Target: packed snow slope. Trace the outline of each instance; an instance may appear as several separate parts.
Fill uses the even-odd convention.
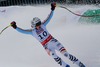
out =
[[[67,10],[60,8],[57,7],[56,9],[53,17],[49,24],[48,23],[47,28],[52,35],[57,39],[64,45],[68,52],[74,55],[86,65],[86,67],[100,67],[100,24],[95,24],[79,23],[78,20],[79,17],[76,16],[67,11]],[[10,27],[4,31],[0,36],[0,67],[61,67],[51,58],[53,57],[48,56],[48,55],[42,46],[36,39],[29,35],[22,34],[13,29],[13,28]],[[0,31],[5,27],[11,23],[9,22],[16,21],[17,25],[17,26],[22,28],[27,29],[31,28],[30,23],[33,17],[38,17],[43,21],[46,19],[51,10],[50,9],[50,5],[47,5],[43,6],[16,6],[4,7],[0,7]],[[99,9],[99,8],[94,6],[90,6],[84,5],[86,6],[75,6],[69,7],[67,6],[69,9],[75,12],[89,9]],[[78,67],[58,52],[57,53],[72,67]]]

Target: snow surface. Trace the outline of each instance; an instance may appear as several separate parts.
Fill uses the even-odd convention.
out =
[[[51,21],[47,26],[47,28],[52,35],[56,38],[64,45],[68,52],[74,55],[85,64],[86,64],[87,67],[100,67],[100,24],[90,24],[84,23],[82,24],[78,22],[78,17],[72,14],[66,10],[61,8],[56,8],[54,15]],[[36,39],[29,35],[22,34],[10,27],[11,28],[6,29],[0,36],[0,67],[61,67],[51,58],[53,57],[49,57],[44,49],[41,45]],[[11,21],[16,21],[18,26],[26,29],[31,28],[30,23],[33,17],[39,17],[43,22],[50,12],[50,5],[45,5],[47,6],[16,6],[4,7],[0,7],[0,31],[5,27],[10,24]],[[90,9],[99,9],[98,7],[92,6],[75,6],[71,7],[67,7],[70,9],[75,12]],[[78,66],[74,64],[59,53],[57,52],[71,67],[78,67]]]

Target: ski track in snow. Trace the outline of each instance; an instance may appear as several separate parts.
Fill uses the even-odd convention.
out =
[[[51,21],[47,26],[47,28],[52,35],[56,38],[65,46],[69,53],[70,53],[74,55],[85,64],[86,64],[86,67],[100,67],[100,24],[81,24],[77,21],[79,17],[76,16],[71,14],[71,13],[61,8],[56,8],[54,15]],[[41,45],[36,39],[31,36],[22,34],[17,32],[17,31],[10,27],[11,28],[6,29],[0,36],[0,67],[61,67],[51,58],[53,57],[49,57],[46,52]],[[50,12],[50,5],[45,5],[47,6],[18,6],[4,7],[0,7],[0,31],[5,27],[10,24],[11,21],[16,21],[18,26],[25,29],[30,28],[30,22],[33,17],[39,17],[42,21],[47,17]],[[81,10],[94,9],[99,9],[98,7],[88,6],[77,6],[75,7],[69,7],[71,10],[76,12]],[[72,67],[78,67],[70,61],[64,57],[59,53],[58,54]],[[2,12],[3,11],[5,12]]]

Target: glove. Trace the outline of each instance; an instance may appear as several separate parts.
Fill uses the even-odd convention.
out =
[[[55,10],[56,4],[54,1],[52,4],[51,2],[51,9],[52,11]]]
[[[17,27],[16,23],[17,22],[13,21],[10,23],[13,28],[16,29]]]

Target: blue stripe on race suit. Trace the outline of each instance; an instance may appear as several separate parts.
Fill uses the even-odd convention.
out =
[[[48,17],[44,22],[45,23],[43,23],[45,27],[50,21],[54,13],[54,11],[51,11],[50,15]]]
[[[32,35],[32,31],[22,29],[17,27],[16,30],[21,33],[26,34]]]

